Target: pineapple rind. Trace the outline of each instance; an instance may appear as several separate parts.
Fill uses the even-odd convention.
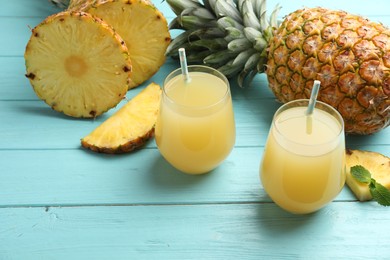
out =
[[[116,106],[124,97],[127,92],[127,86],[131,70],[131,63],[126,45],[119,35],[106,23],[100,19],[84,12],[69,12],[65,11],[48,17],[32,30],[32,35],[26,47],[25,55],[26,69],[26,74],[37,95],[55,110],[73,117],[84,117],[89,118],[97,116]]]
[[[384,186],[390,190],[390,158],[378,153],[369,151],[355,150],[347,149],[346,156],[346,165],[347,171],[346,178],[346,182],[349,187],[356,196],[358,200],[363,201],[367,201],[373,199],[369,190],[368,184],[360,183],[351,175],[350,168],[357,165],[361,165],[370,171],[371,175],[376,181]]]
[[[150,139],[154,136],[154,128],[160,104],[161,96],[161,89],[159,85],[154,83],[151,83],[137,95],[96,128],[88,135],[81,139],[81,143],[83,147],[90,149],[96,152],[113,154],[130,152],[141,147]]]

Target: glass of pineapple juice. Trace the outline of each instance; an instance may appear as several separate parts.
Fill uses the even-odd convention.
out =
[[[194,65],[188,67],[188,71],[190,79],[187,83],[180,69],[175,70],[168,75],[164,81],[162,98],[160,109],[155,128],[155,137],[156,143],[163,157],[173,166],[177,169],[185,173],[192,174],[202,174],[210,171],[217,167],[230,153],[235,143],[235,124],[229,83],[226,77],[218,71],[212,68],[205,66]]]
[[[274,202],[286,211],[297,214],[304,214],[313,212],[318,210],[330,202],[338,195],[345,183],[345,149],[344,122],[338,111],[323,102],[317,101],[312,115],[306,116],[306,110],[310,100],[303,99],[289,102],[280,107],[275,113],[269,133],[260,167],[260,176],[263,187]]]

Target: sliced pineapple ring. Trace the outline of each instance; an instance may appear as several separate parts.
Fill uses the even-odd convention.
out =
[[[26,73],[37,95],[55,110],[74,117],[95,117],[105,112],[119,103],[126,94],[131,68],[131,63],[127,48],[122,39],[110,26],[100,19],[83,12],[62,12],[47,18],[40,24],[32,30],[32,35],[26,47],[25,53]]]
[[[114,28],[125,41],[129,51],[133,67],[133,73],[129,85],[129,89],[136,87],[154,75],[164,63],[166,58],[165,53],[171,39],[166,19],[163,15],[150,1],[144,0],[120,0],[94,1],[83,0],[79,1],[71,1],[70,10],[79,10],[88,12],[103,19]]]
[[[154,83],[151,83],[136,96],[117,111],[88,135],[81,140],[82,146],[97,152],[106,153],[123,153],[132,151],[145,144],[148,140],[154,136],[154,128],[160,104],[161,96],[161,90],[160,86]]]
[[[390,189],[390,158],[378,153],[369,151],[353,150],[348,149],[346,155],[346,165],[347,169],[346,182],[349,187],[355,195],[360,201],[366,201],[372,199],[369,189],[368,184],[360,183],[351,175],[350,170],[351,166],[360,165],[364,167],[370,171],[371,175],[376,181],[384,186],[388,189]]]

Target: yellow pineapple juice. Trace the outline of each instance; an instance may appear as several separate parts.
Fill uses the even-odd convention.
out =
[[[264,152],[263,159],[260,169],[260,175],[263,187],[274,202],[284,209],[292,213],[303,214],[316,211],[331,201],[338,195],[345,183],[345,146],[342,117],[333,109],[321,102],[316,102],[322,109],[315,108],[311,118],[307,117],[305,113],[308,102],[300,100],[295,102],[305,102],[303,106],[292,106],[287,109],[283,108],[275,114]],[[321,109],[332,110],[332,114]]]
[[[201,66],[189,66],[189,73],[191,80],[187,83],[183,76],[177,72],[173,77],[169,77],[164,84],[164,88],[160,112],[156,122],[155,135],[156,142],[159,149],[164,158],[172,165],[183,172],[191,174],[200,174],[208,172],[216,167],[228,156],[234,145],[235,141],[235,125],[231,98],[228,81],[224,77],[217,74],[218,72],[210,68]],[[197,67],[201,67],[204,71],[194,71]],[[211,74],[208,70],[212,70],[215,75]]]

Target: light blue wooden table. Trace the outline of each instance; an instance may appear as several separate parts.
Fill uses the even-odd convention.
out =
[[[269,89],[264,75],[257,76],[251,88],[241,89],[232,83],[233,100],[237,126],[237,141],[233,152],[219,168],[205,176],[189,176],[176,171],[163,160],[153,140],[142,149],[134,153],[114,156],[94,153],[80,148],[80,139],[101,123],[124,103],[95,120],[72,119],[54,111],[37,98],[25,76],[23,52],[30,35],[30,30],[47,16],[59,11],[44,0],[0,0],[0,259],[210,259],[333,258],[390,259],[390,208],[381,207],[374,202],[359,203],[346,186],[333,202],[315,214],[302,216],[289,214],[277,207],[263,191],[258,175],[258,169],[272,115],[279,106]],[[387,0],[373,1],[354,0],[298,1],[279,0],[282,6],[280,17],[303,6],[315,7],[320,5],[329,8],[342,9],[390,25],[390,4]],[[390,157],[390,128],[371,136],[347,136],[347,147],[378,151]],[[179,64],[169,59],[151,80],[161,84],[164,77]],[[173,16],[166,3],[156,0],[155,4],[170,20]],[[137,94],[149,82],[128,92],[129,98]],[[273,8],[278,1],[268,1],[269,8]]]

